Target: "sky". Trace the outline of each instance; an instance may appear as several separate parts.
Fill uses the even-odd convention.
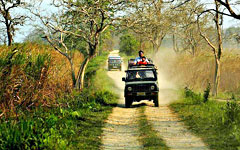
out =
[[[22,27],[19,27],[19,31],[17,31],[15,36],[14,38],[14,42],[23,42],[23,41],[29,33],[34,30],[33,24],[38,24],[38,22],[34,21],[35,22],[29,21]],[[235,26],[239,26],[240,25],[240,21],[231,17],[225,16],[224,15],[223,28],[225,29],[229,27]],[[41,6],[42,8],[40,9],[45,9],[45,10],[54,12],[54,10],[49,4],[50,1],[48,0],[43,0],[43,2]],[[206,0],[202,0],[207,3],[207,7],[210,8],[214,7],[214,5],[210,4],[209,1]],[[19,10],[22,13],[31,13],[20,9],[16,11],[17,14]],[[240,5],[237,6],[239,7],[234,7],[234,10],[238,12],[240,12],[237,10],[240,10]],[[25,0],[28,1],[33,1],[31,0]],[[23,11],[25,12],[22,12]]]

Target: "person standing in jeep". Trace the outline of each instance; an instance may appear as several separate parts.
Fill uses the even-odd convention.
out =
[[[134,61],[134,65],[135,65],[139,62],[142,61],[143,56],[144,58],[144,53],[141,49],[138,53],[139,54],[139,58],[138,56]],[[150,62],[148,60],[145,56],[146,59],[144,60],[148,63]]]

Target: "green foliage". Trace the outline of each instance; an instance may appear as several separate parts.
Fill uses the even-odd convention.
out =
[[[45,112],[47,114],[44,114],[44,111],[40,111],[37,113],[35,112],[33,116],[30,115],[26,118],[20,118],[19,121],[12,120],[4,121],[1,122],[0,127],[1,131],[0,136],[0,148],[3,149],[41,149],[45,148],[50,149],[55,149],[59,146],[64,147],[64,144],[66,147],[66,140],[62,139],[62,135],[60,135],[60,131],[56,130],[57,124],[58,123],[59,123],[61,119],[54,115],[49,113]]]
[[[94,98],[96,102],[102,105],[107,105],[116,103],[116,95],[115,95],[111,92],[107,90],[100,90],[102,91],[98,91],[95,93],[95,97]]]
[[[211,87],[211,85],[209,82],[204,92],[203,99],[204,104],[205,103],[209,100],[209,96]]]
[[[202,102],[202,100],[201,93],[197,94],[187,87],[185,87],[184,93],[185,97],[189,100],[190,103],[194,104],[198,104]]]
[[[97,71],[101,68],[102,65],[106,62],[108,53],[104,52],[101,55],[94,58],[88,63],[85,74],[85,77],[86,81],[85,79],[86,85],[93,77],[94,76],[95,76]],[[89,84],[88,86],[90,86]]]
[[[132,55],[136,53],[137,53],[137,52],[139,49],[140,44],[138,40],[137,42],[137,39],[132,35],[127,33],[120,37],[120,52],[126,53],[128,55]]]
[[[224,118],[226,124],[231,125],[235,124],[236,123],[240,123],[239,120],[240,122],[240,107],[238,103],[237,104],[236,100],[231,100],[227,102],[225,108],[224,107],[225,115],[226,115],[225,120]]]
[[[206,88],[204,92],[203,97],[202,97],[201,93],[198,94],[196,93],[192,90],[187,87],[185,87],[184,92],[184,97],[189,100],[187,101],[192,104],[199,104],[203,102],[205,103],[208,102],[209,98],[210,91],[211,87],[210,83],[209,83]]]

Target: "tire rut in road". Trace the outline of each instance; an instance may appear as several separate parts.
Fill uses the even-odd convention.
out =
[[[138,127],[137,120],[135,119],[139,118],[139,114],[137,110],[137,108],[132,108],[128,109],[119,107],[115,107],[110,115],[106,121],[105,126],[103,129],[102,139],[102,143],[103,143],[102,149],[137,149],[142,149],[142,147],[138,141],[139,134],[138,133]]]
[[[177,116],[177,115],[170,110],[168,106],[160,106],[159,108],[153,107],[146,107],[145,114],[146,115],[148,120],[152,125],[154,130],[157,131],[159,137],[160,137],[165,140],[166,144],[171,148],[169,149],[180,150],[208,150],[207,146],[203,143],[201,139],[191,134]]]

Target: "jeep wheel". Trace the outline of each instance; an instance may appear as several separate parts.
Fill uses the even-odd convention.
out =
[[[158,97],[157,95],[154,99],[154,105],[155,107],[159,107]]]
[[[130,107],[132,103],[132,99],[131,98],[125,97],[125,107],[128,108]]]

